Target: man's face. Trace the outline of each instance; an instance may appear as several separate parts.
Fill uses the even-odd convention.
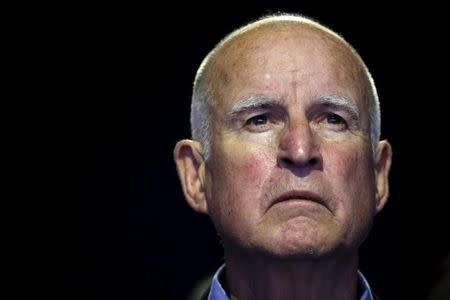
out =
[[[223,240],[225,248],[257,251],[279,257],[318,257],[338,251],[355,251],[368,232],[375,212],[375,179],[369,132],[368,110],[361,81],[361,69],[345,47],[313,32],[291,33],[281,31],[274,34],[250,32],[252,42],[245,38],[233,42],[223,53],[217,64],[218,72],[213,85],[215,89],[212,117],[211,155],[205,166],[205,178],[208,212]]]

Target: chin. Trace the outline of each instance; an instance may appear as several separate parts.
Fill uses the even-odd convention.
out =
[[[332,250],[326,247],[320,245],[304,244],[299,245],[288,245],[284,247],[279,247],[274,254],[281,259],[294,259],[311,260],[323,258],[329,256],[334,252]]]
[[[253,255],[258,254],[262,257],[268,258],[272,260],[287,261],[312,261],[324,259],[324,258],[333,256],[334,251],[325,251],[319,248],[310,246],[305,246],[301,247],[294,248],[290,247],[283,247],[270,248],[264,247],[251,250],[250,251]]]
[[[303,234],[288,234],[279,236],[271,246],[271,252],[280,258],[291,259],[306,259],[311,260],[318,259],[322,259],[326,257],[332,256],[344,250],[345,246],[340,243],[343,239],[338,239],[336,235],[322,234],[313,231],[308,233],[303,232]]]

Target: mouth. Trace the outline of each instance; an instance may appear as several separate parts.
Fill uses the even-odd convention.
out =
[[[314,192],[308,191],[293,190],[284,193],[274,199],[270,206],[271,207],[279,203],[287,201],[308,201],[317,203],[325,207],[329,210],[330,209],[328,205],[324,199]]]

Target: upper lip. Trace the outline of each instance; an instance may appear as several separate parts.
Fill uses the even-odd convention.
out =
[[[324,199],[319,195],[311,191],[301,190],[293,190],[286,192],[275,198],[271,205],[272,206],[280,202],[296,199],[301,200],[305,200],[315,202],[320,204],[324,206],[329,209],[328,205]]]

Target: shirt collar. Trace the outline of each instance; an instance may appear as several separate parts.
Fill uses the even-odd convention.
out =
[[[224,263],[216,272],[213,277],[210,291],[208,296],[208,300],[229,300],[229,299],[220,282],[219,277],[223,274],[225,267]],[[359,270],[358,272],[358,283],[360,286],[362,293],[362,295],[359,300],[373,300],[372,292],[367,280]]]

